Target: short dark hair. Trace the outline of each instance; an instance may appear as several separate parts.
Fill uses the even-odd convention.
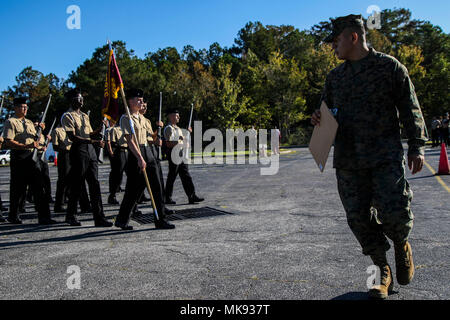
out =
[[[364,26],[359,26],[356,25],[352,26],[346,27],[344,31],[346,35],[347,35],[354,32],[358,34],[359,39],[364,42],[366,41],[366,32]]]

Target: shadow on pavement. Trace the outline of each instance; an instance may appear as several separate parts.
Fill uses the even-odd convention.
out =
[[[147,232],[150,230],[148,229],[129,231],[122,231],[118,229],[106,229],[108,230],[95,231],[82,234],[60,237],[49,238],[47,239],[35,240],[17,241],[5,243],[0,243],[0,250],[3,250],[3,248],[16,247],[18,246],[31,244],[32,245],[39,244],[43,244],[63,242],[89,239],[101,237],[135,233],[143,232]],[[90,227],[85,227],[82,229],[92,229],[97,228],[92,226]],[[157,230],[155,229],[149,229],[152,230]]]
[[[332,300],[369,300],[368,293],[366,292],[349,292],[331,299]]]

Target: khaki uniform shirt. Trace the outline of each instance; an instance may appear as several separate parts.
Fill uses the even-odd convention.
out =
[[[164,137],[166,141],[182,143],[184,138],[183,135],[181,128],[180,128],[176,125],[169,125],[165,127],[164,132]]]
[[[133,123],[133,127],[140,146],[144,145],[148,145],[147,139],[148,131],[148,126],[146,122],[145,117],[140,114],[136,115],[130,115]],[[130,121],[128,115],[123,115],[120,120],[120,126],[125,136],[126,135],[132,135],[133,133],[130,125]]]
[[[31,120],[27,119],[21,120],[14,116],[5,121],[4,128],[3,136],[5,139],[12,140],[24,144],[30,144],[34,142],[37,134],[34,124]],[[33,151],[33,148],[28,149]],[[42,141],[42,134],[41,139]]]
[[[90,133],[93,132],[88,115],[82,112],[78,113],[69,108],[69,111],[64,114],[61,121],[63,127],[66,132],[73,132],[75,136],[78,136],[82,138],[90,138]]]
[[[151,121],[147,118],[144,117],[146,121],[147,133],[147,141],[149,142],[153,142],[154,140],[153,141],[153,136],[154,132],[152,128]]]
[[[61,150],[69,151],[71,147],[72,143],[69,139],[67,135],[65,130],[61,127],[57,127],[52,133],[52,137],[53,145],[58,147]]]
[[[109,135],[109,140],[114,147],[127,148],[127,142],[123,131],[120,126],[115,126],[110,129],[109,132],[108,137]]]

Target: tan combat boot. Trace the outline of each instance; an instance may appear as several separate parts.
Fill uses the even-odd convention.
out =
[[[379,266],[380,270],[380,283],[379,285],[375,285],[369,290],[368,295],[369,293],[369,298],[376,299],[384,299],[388,298],[389,292],[392,292],[394,283],[393,282],[391,270],[390,266],[386,264],[387,265],[381,266]]]
[[[374,265],[378,266],[380,270],[380,283],[372,287],[368,292],[369,298],[376,299],[384,299],[388,298],[389,292],[393,292],[393,284],[394,286],[391,269],[387,261],[386,253],[382,252],[371,256],[372,262],[373,260]]]
[[[409,284],[412,280],[414,276],[414,267],[412,255],[412,250],[409,241],[398,245],[394,244],[395,251],[396,271],[397,282],[401,285],[405,285]]]

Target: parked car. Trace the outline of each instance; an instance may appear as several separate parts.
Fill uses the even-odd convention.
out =
[[[0,150],[0,164],[3,165],[7,165],[5,164],[10,163],[10,150]]]

